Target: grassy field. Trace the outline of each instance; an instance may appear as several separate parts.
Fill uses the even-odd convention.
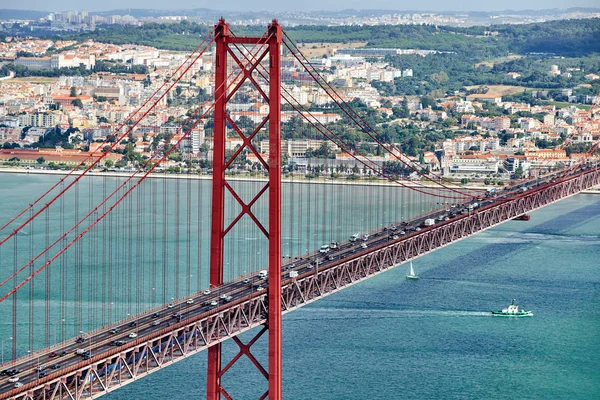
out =
[[[479,62],[481,63],[474,64],[475,68],[483,65],[487,66],[491,68],[496,64],[500,64],[509,61],[522,58],[524,57],[521,55],[508,55],[510,56],[501,57],[490,60]]]
[[[6,81],[4,82],[11,83],[20,83],[18,82],[27,83],[42,83],[40,84],[49,83],[53,83],[55,82],[60,78],[56,77],[47,77],[33,76],[29,76],[31,77],[26,77],[14,78]]]
[[[520,93],[526,90],[537,90],[534,88],[529,88],[520,86],[500,85],[475,85],[473,86],[468,86],[467,89],[474,89],[482,87],[486,87],[489,89],[487,93],[489,94],[493,94],[502,96],[515,94]]]
[[[541,103],[546,105],[554,105],[557,109],[564,108],[572,106],[575,106],[580,109],[588,110],[591,106],[589,105],[581,104],[577,104],[565,102],[546,101],[542,101]]]
[[[321,57],[324,55],[330,56],[333,55],[334,50],[341,48],[353,48],[364,47],[368,42],[337,43],[330,43],[324,42],[322,43],[315,43],[299,44],[298,46],[302,52],[307,58],[316,57]]]

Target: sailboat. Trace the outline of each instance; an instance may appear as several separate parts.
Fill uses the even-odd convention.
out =
[[[406,275],[406,279],[418,279],[418,275],[415,274],[413,267],[412,260],[410,263],[410,270],[408,275]]]

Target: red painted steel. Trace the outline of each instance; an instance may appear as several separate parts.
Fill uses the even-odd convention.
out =
[[[280,82],[280,57],[282,38],[282,27],[275,21],[269,26],[266,38],[234,37],[229,34],[229,27],[222,18],[215,28],[215,97],[212,208],[211,237],[210,280],[211,287],[220,286],[223,282],[223,270],[224,238],[246,213],[269,240],[268,272],[269,281],[268,296],[269,305],[266,326],[268,330],[268,391],[262,396],[273,400],[281,398],[281,202],[280,125],[281,91]],[[225,171],[245,148],[257,155],[260,154],[251,142],[257,132],[268,123],[269,130],[270,153],[268,164],[258,157],[269,172],[269,181],[248,204],[244,203],[233,187],[226,182]],[[269,114],[249,136],[245,136],[236,124],[228,115],[226,109],[227,102],[245,82],[250,82],[269,104]],[[261,372],[265,370],[251,354],[249,345],[223,368],[222,363],[221,344],[208,348],[207,400],[218,400],[222,397],[231,398],[220,382],[222,376],[242,354],[246,355]],[[266,50],[246,65],[240,61],[236,54],[229,46],[239,44],[252,44],[256,46],[268,46]],[[230,124],[235,132],[243,139],[244,145],[234,153],[228,161],[225,160],[226,122]],[[268,190],[269,199],[269,219],[267,230],[252,213],[251,207]],[[224,197],[227,190],[241,207],[241,212],[226,228],[224,224]],[[269,94],[265,93],[252,74],[268,54],[269,58]],[[227,85],[227,62],[229,56],[243,72],[243,77],[228,94],[224,92]],[[261,331],[251,343],[265,332]]]
[[[269,28],[269,50],[270,54],[269,89],[269,203],[269,281],[268,292],[269,310],[268,314],[269,344],[269,387],[268,396],[270,400],[282,399],[282,358],[281,354],[282,348],[282,334],[281,325],[282,321],[281,306],[281,167],[280,112],[281,107],[280,68],[280,53],[282,38],[282,29],[275,19]]]
[[[223,282],[223,242],[225,175],[225,152],[226,130],[225,118],[226,112],[227,64],[226,40],[229,35],[229,27],[222,18],[215,28],[215,97],[214,120],[213,172],[212,201],[211,243],[210,264],[210,287],[220,286]],[[207,394],[207,400],[220,400],[221,343],[208,349]]]

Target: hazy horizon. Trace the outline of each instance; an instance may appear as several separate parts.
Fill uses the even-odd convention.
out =
[[[370,0],[368,9],[364,7],[364,1],[354,0],[331,0],[325,3],[321,0],[306,0],[301,3],[284,4],[280,1],[270,0],[256,0],[250,8],[248,1],[232,0],[215,8],[215,3],[206,1],[172,0],[167,3],[155,0],[106,0],[100,3],[89,4],[84,8],[80,0],[56,0],[49,8],[49,2],[42,0],[23,0],[18,3],[9,4],[1,8],[15,10],[47,11],[49,12],[71,10],[86,10],[92,12],[128,9],[126,8],[139,9],[177,10],[204,8],[219,11],[258,12],[262,11],[295,12],[338,11],[352,9],[363,11],[374,10],[436,12],[468,12],[515,11],[555,9],[564,9],[577,7],[588,8],[599,8],[600,4],[595,0],[574,0],[566,5],[564,1],[552,0],[511,0],[494,3],[488,3],[477,0],[465,0],[459,4],[449,4],[445,1],[439,0],[428,0],[422,1],[417,5],[411,2],[383,0]]]

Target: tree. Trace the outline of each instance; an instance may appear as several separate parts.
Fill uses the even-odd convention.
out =
[[[428,96],[424,96],[420,98],[420,102],[421,102],[423,108],[427,108],[430,106],[432,107],[436,105],[435,99],[432,97]]]
[[[113,167],[114,166],[114,162],[111,160],[106,160],[104,164],[105,167],[109,169]]]
[[[72,106],[73,105],[80,108],[83,108],[83,104],[81,100],[82,99],[77,98],[71,101]]]
[[[75,87],[74,86],[70,88],[70,97],[77,97],[77,91]]]
[[[38,157],[40,158],[36,158],[38,159],[36,160],[38,164],[43,164],[45,161],[46,160],[42,157]]]
[[[514,174],[517,179],[520,179],[523,175],[523,170],[522,166],[520,166],[515,170],[515,174]]]

